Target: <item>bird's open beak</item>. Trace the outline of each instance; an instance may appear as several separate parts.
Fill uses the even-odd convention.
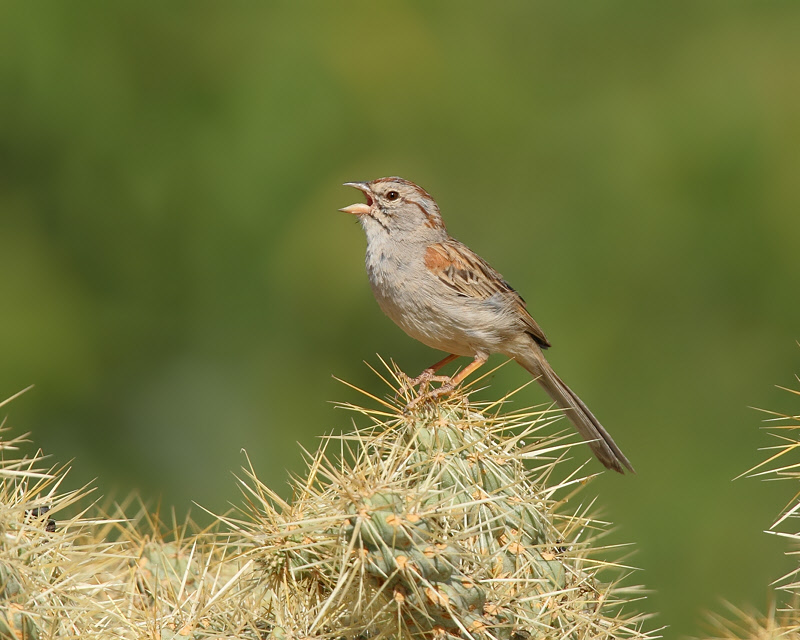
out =
[[[360,190],[366,195],[367,203],[358,203],[339,209],[339,211],[359,216],[369,214],[373,200],[371,191],[367,182],[350,182],[343,185],[344,186],[350,186]]]

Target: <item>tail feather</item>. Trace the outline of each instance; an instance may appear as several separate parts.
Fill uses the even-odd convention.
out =
[[[539,348],[522,356],[515,356],[516,361],[533,375],[559,408],[566,409],[565,414],[573,424],[580,435],[584,438],[599,461],[608,468],[623,474],[625,470],[635,473],[634,468],[606,430],[579,397],[562,381],[549,364]]]

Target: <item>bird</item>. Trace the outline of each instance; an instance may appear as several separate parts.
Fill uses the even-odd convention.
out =
[[[551,346],[544,332],[527,310],[525,301],[500,273],[464,244],[449,235],[436,201],[425,189],[403,178],[392,176],[361,182],[348,182],[343,185],[362,191],[367,201],[344,207],[340,211],[356,216],[367,237],[366,268],[373,293],[382,311],[411,337],[432,348],[449,354],[409,382],[414,385],[437,379],[443,383],[424,397],[437,397],[451,392],[469,375],[485,363],[491,354],[499,353],[514,360],[532,375],[558,407],[565,410],[565,414],[602,464],[619,473],[636,471],[606,430],[585,404],[557,375],[542,352]],[[462,355],[472,357],[473,361],[452,377],[435,375],[443,367]]]

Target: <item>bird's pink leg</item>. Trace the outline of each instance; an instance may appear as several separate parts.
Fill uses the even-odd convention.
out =
[[[457,387],[465,378],[484,364],[485,364],[488,359],[488,355],[477,354],[474,360],[456,375],[451,378],[449,382],[447,382],[440,387],[429,394],[432,397],[438,397],[449,393]]]

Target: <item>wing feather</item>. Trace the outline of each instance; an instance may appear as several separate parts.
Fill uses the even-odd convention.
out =
[[[528,312],[524,300],[504,279],[501,274],[494,269],[485,261],[463,244],[451,238],[444,242],[430,245],[426,252],[425,263],[428,268],[439,280],[462,296],[483,300],[496,296],[508,299],[519,313],[527,331],[543,349],[551,346],[543,331]]]

